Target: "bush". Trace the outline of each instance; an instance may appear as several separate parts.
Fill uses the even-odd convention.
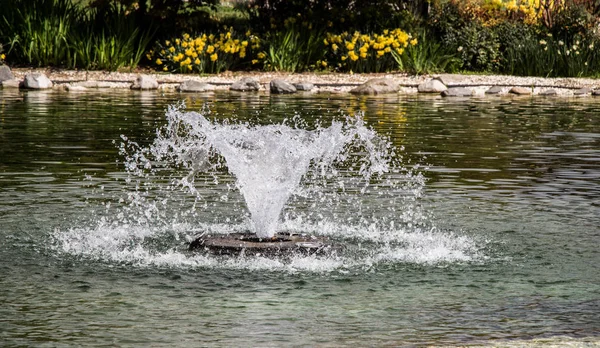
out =
[[[407,47],[416,45],[418,40],[400,29],[385,30],[380,34],[362,34],[357,31],[352,34],[347,32],[337,35],[328,33],[324,41],[327,48],[326,60],[317,63],[317,65],[332,67],[340,71],[349,71],[363,73],[383,72],[397,69],[397,63],[392,53],[393,52],[400,56],[403,55]]]
[[[483,22],[479,19],[466,17],[456,2],[451,1],[435,8],[431,21],[433,32],[444,44],[446,49],[450,52],[456,52],[457,57],[461,60],[460,68],[465,70],[491,72],[498,70],[500,61],[500,44],[497,33],[491,27],[485,26]]]
[[[256,65],[261,61],[258,57],[264,58],[264,54],[258,53],[261,47],[261,40],[255,35],[248,31],[243,36],[236,33],[231,28],[224,32],[216,35],[212,34],[201,34],[193,36],[185,34],[181,37],[165,41],[157,44],[154,50],[149,52],[148,57],[162,71],[187,73],[191,72],[204,73],[217,73],[225,70],[240,69],[252,64]]]

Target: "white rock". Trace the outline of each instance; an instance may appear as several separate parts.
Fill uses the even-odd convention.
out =
[[[437,79],[433,79],[423,83],[418,86],[418,92],[421,93],[440,93],[446,90],[448,88],[442,82]]]
[[[30,89],[48,89],[53,87],[53,83],[45,74],[39,73],[31,73],[26,75],[24,80],[23,87]]]

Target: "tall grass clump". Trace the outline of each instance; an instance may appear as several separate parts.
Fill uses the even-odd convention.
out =
[[[69,0],[0,0],[0,39],[8,48],[8,52],[13,60],[36,66],[68,66],[72,64],[72,54],[69,44],[69,36],[76,26],[82,11]]]
[[[461,61],[454,52],[450,51],[446,48],[431,35],[422,31],[418,36],[419,40],[419,45],[409,45],[405,50],[404,54],[400,54],[396,51],[392,51],[392,55],[397,64],[398,70],[416,75],[446,72],[455,72],[461,64]]]
[[[151,27],[145,30],[139,27],[135,16],[127,13],[121,6],[110,4],[101,8],[92,8],[85,12],[81,21],[81,29],[72,33],[70,37],[73,59],[73,67],[79,67],[87,69],[94,69],[115,70],[125,67],[134,68],[138,66],[144,55],[153,37],[155,30]]]
[[[322,36],[320,31],[304,29],[300,26],[289,26],[284,30],[267,34],[265,41],[265,51],[260,55],[264,60],[264,69],[268,71],[277,71],[298,72],[307,70],[311,67],[314,67],[315,62],[321,58],[323,54]]]
[[[87,8],[70,0],[0,0],[0,44],[4,43],[12,61],[25,65],[114,70],[124,67],[135,68],[143,57],[154,32],[147,30],[143,32],[139,30],[139,24],[135,16],[127,14],[120,5],[110,4],[101,7]]]

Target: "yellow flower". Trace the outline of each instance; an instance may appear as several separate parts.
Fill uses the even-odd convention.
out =
[[[367,57],[367,53],[365,52],[360,52],[360,58],[365,59]]]
[[[194,62],[195,65],[200,65],[201,63],[200,59],[198,57]]]
[[[344,61],[347,59],[347,56],[341,56],[341,60]]]
[[[164,66],[163,69],[163,71],[168,71],[168,70],[167,66]]]
[[[4,60],[6,56],[4,55],[6,54],[1,54],[0,56],[0,60]]]
[[[206,53],[211,54],[214,52],[215,48],[213,45],[209,45],[207,48]]]
[[[158,65],[162,65],[163,63],[159,57],[157,60],[156,58],[156,64]],[[2,56],[0,56],[3,60],[4,59],[3,55],[4,56],[3,54]]]
[[[327,62],[326,61],[322,61],[321,64],[323,67],[327,67]]]
[[[211,61],[214,62],[218,59],[218,57],[217,53],[215,53],[211,55],[210,58]]]
[[[266,56],[266,54],[262,52],[261,52],[257,54],[257,58],[260,59],[264,59]]]
[[[252,60],[252,64],[257,64],[259,61],[257,59],[253,59],[255,60]]]
[[[174,51],[175,53],[175,49],[172,45],[169,49],[169,52],[173,53]]]
[[[324,39],[323,43],[324,41],[324,45],[328,46],[327,45],[329,44],[327,39]]]
[[[411,40],[410,41],[410,45],[415,46],[418,42],[419,41],[415,38]]]
[[[169,40],[166,40],[165,43],[166,46],[170,46],[170,44],[171,44]]]
[[[245,50],[241,50],[239,54],[240,59],[241,58],[245,58],[246,54]]]
[[[242,46],[243,47],[247,47],[248,45],[248,41],[243,41],[241,42]]]
[[[385,51],[383,50],[378,50],[377,53],[377,57],[380,57],[384,55],[385,53]]]
[[[337,52],[338,47],[335,43],[334,44],[333,43],[331,47],[335,53],[336,50]]]
[[[346,45],[347,50],[350,51],[354,50],[355,45],[351,42],[347,42]]]
[[[348,55],[352,61],[354,61],[358,60],[358,57],[354,51],[350,51]],[[362,52],[361,55],[362,57]]]
[[[180,41],[181,43],[180,39],[176,39],[175,41],[176,45],[180,45]]]

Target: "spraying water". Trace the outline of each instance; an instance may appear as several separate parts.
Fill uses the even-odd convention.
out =
[[[181,182],[193,191],[194,176],[200,172],[209,172],[222,164],[236,177],[236,185],[243,196],[251,217],[251,229],[259,238],[272,238],[276,233],[281,212],[290,197],[298,187],[302,178],[312,167],[323,176],[331,172],[333,164],[345,160],[351,155],[350,151],[360,148],[364,152],[357,172],[367,185],[373,174],[381,174],[389,170],[389,155],[386,150],[386,143],[372,130],[367,128],[360,117],[349,119],[344,122],[334,121],[327,127],[318,127],[313,130],[302,129],[284,124],[260,126],[211,122],[202,114],[195,112],[184,112],[173,106],[167,113],[167,124],[159,133],[154,143],[145,154],[131,157],[127,167],[131,169],[152,169],[154,163],[183,166],[191,171]]]
[[[360,116],[344,117],[326,123],[316,120],[310,125],[298,116],[278,124],[259,125],[227,120],[210,120],[208,107],[199,112],[187,112],[180,105],[169,107],[166,113],[166,125],[156,130],[155,140],[147,147],[123,137],[122,152],[126,160],[125,184],[113,204],[91,221],[54,233],[58,248],[67,253],[123,262],[211,267],[326,271],[394,262],[428,263],[466,261],[479,258],[480,246],[469,238],[438,230],[420,204],[425,182],[416,165],[408,169],[402,161],[402,148],[396,148],[366,125]],[[217,256],[201,254],[190,256],[186,248],[199,234],[232,235],[251,232],[259,238],[268,239],[283,232],[324,237],[344,245],[342,252],[318,256],[295,255],[290,258],[239,257],[222,259]]]

